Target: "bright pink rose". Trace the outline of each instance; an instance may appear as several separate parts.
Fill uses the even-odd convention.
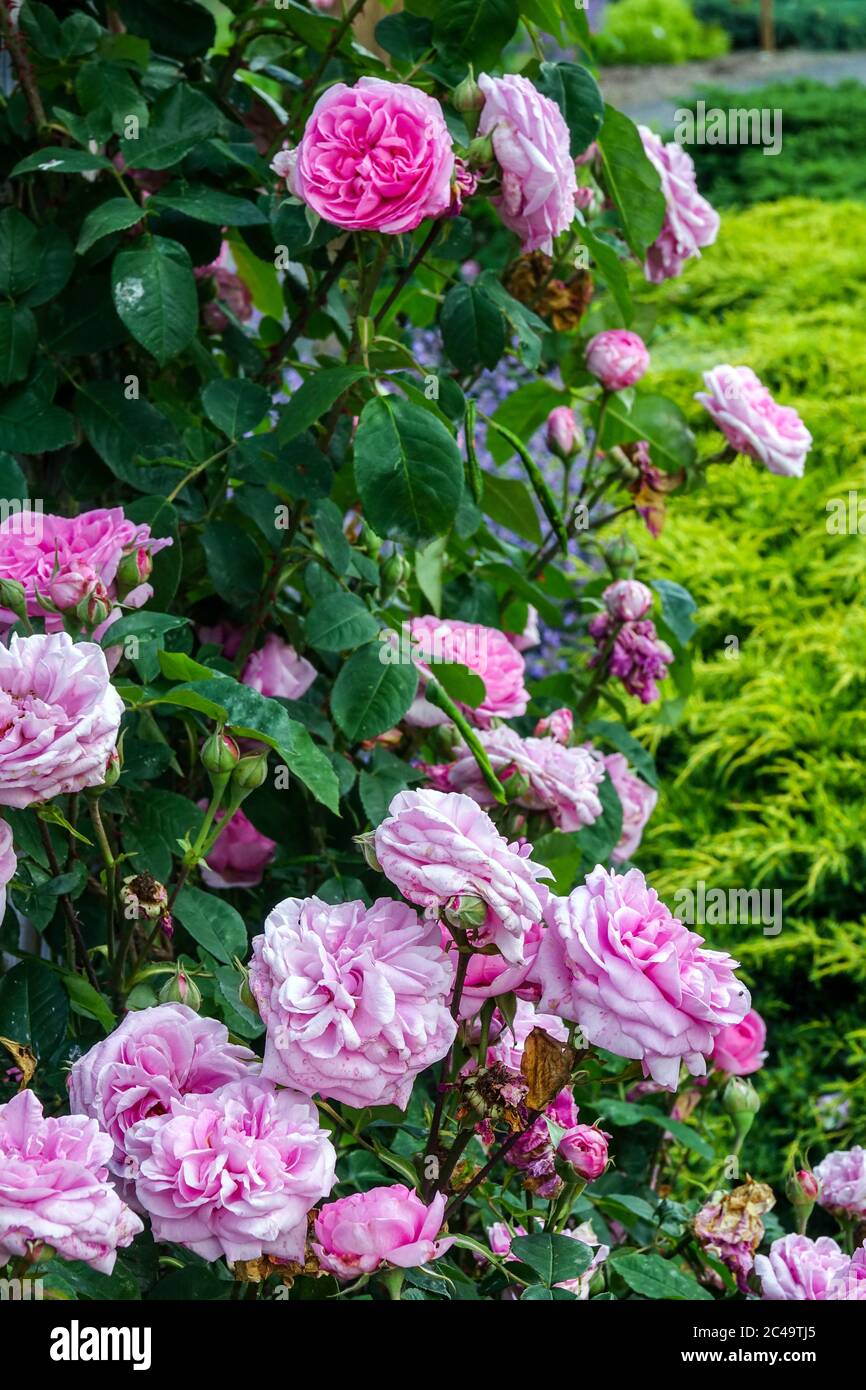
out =
[[[632,386],[643,377],[649,367],[650,357],[643,340],[636,333],[626,330],[615,329],[601,332],[590,339],[586,349],[586,364],[588,371],[598,379],[607,391],[618,391]]]
[[[587,1041],[626,1058],[640,1059],[645,1074],[671,1091],[676,1089],[682,1061],[692,1075],[704,1075],[716,1035],[722,1028],[741,1021],[751,1005],[748,991],[733,973],[736,963],[725,953],[706,949],[700,936],[687,930],[671,913],[636,868],[619,877],[598,865],[568,898],[550,898],[546,915],[548,927],[538,954],[536,971],[542,986],[541,1007],[578,1022]]]
[[[123,1203],[109,1180],[105,1165],[111,1153],[112,1141],[100,1131],[95,1121],[79,1114],[45,1119],[39,1099],[27,1089],[0,1107],[0,1264],[28,1255],[28,1242],[45,1242],[64,1259],[84,1261],[103,1274],[111,1274],[118,1249],[128,1246],[144,1226],[140,1219]]]
[[[525,662],[514,643],[500,630],[457,620],[438,619],[431,614],[411,619],[409,629],[413,653],[422,676],[418,695],[404,718],[411,725],[429,727],[448,722],[448,715],[425,699],[423,695],[424,673],[435,672],[436,662],[454,662],[464,665],[482,678],[485,688],[484,698],[476,709],[465,709],[466,715],[481,727],[488,727],[492,717],[509,718],[524,714],[530,697],[524,683]]]
[[[281,1090],[265,1078],[250,1078],[230,1083],[211,1093],[171,1099],[168,1111],[137,1123],[126,1138],[137,1165],[136,1196],[151,1219],[155,1240],[183,1245],[208,1260],[252,1261],[266,1254],[285,1260],[304,1261],[308,1211],[333,1187],[336,1155],[327,1132],[319,1127],[316,1105],[294,1091]]]
[[[768,1256],[758,1255],[755,1260],[755,1271],[761,1282],[762,1298],[769,1301],[819,1301],[834,1300],[844,1295],[845,1281],[850,1261],[832,1238],[824,1237],[813,1240],[804,1235],[790,1234],[772,1242]]]
[[[276,843],[256,830],[243,811],[238,809],[207,855],[207,863],[201,866],[201,877],[208,886],[219,889],[256,886],[261,882],[264,870],[273,858],[276,850]],[[207,809],[207,800],[198,803],[201,810]],[[224,812],[217,812],[216,822],[224,819]]]
[[[587,1182],[595,1181],[605,1170],[609,1161],[608,1150],[608,1142],[611,1136],[593,1126],[580,1124],[566,1131],[557,1148],[557,1155],[560,1160],[568,1164],[577,1176]]]
[[[454,157],[452,142],[438,101],[414,87],[363,76],[353,87],[337,82],[319,98],[306,124],[292,172],[292,191],[322,217],[340,228],[398,234],[412,231],[426,218],[437,218],[449,210]]]
[[[722,364],[703,374],[706,390],[695,394],[695,399],[702,403],[733,448],[759,462],[778,475],[799,477],[803,475],[806,458],[812,446],[812,436],[794,408],[779,405],[751,368]]]
[[[479,136],[491,136],[495,156],[502,172],[500,197],[493,200],[505,224],[520,237],[523,253],[540,250],[552,255],[554,237],[571,227],[575,214],[576,181],[568,128],[556,103],[540,93],[528,79],[517,75],[494,77],[482,73],[477,82],[485,98],[478,127]]]
[[[819,1203],[826,1209],[844,1216],[866,1219],[866,1149],[858,1145],[849,1150],[831,1152],[813,1169],[820,1188]]]
[[[127,1133],[138,1121],[167,1112],[172,1101],[192,1092],[207,1093],[258,1068],[258,1060],[249,1048],[229,1043],[227,1027],[217,1019],[204,1018],[182,1004],[164,1004],[127,1014],[115,1030],[75,1062],[68,1079],[71,1108],[93,1117],[113,1142],[114,1152],[106,1159],[112,1172],[122,1178],[132,1177],[135,1169],[127,1150]]]
[[[243,683],[266,696],[299,700],[316,680],[317,671],[306,659],[299,657],[294,648],[275,634],[269,634],[262,648],[252,653],[247,661],[241,678]]]
[[[386,1266],[413,1268],[436,1260],[451,1247],[454,1238],[435,1239],[441,1230],[446,1198],[439,1192],[427,1207],[415,1192],[399,1184],[358,1193],[325,1204],[316,1218],[313,1249],[321,1266],[340,1279],[352,1280]]]
[[[509,845],[485,812],[468,796],[426,790],[400,792],[391,802],[388,816],[375,831],[375,853],[383,871],[409,901],[424,906],[432,916],[446,909],[459,912],[462,899],[479,900],[487,908],[483,924],[469,932],[473,943],[479,947],[494,944],[509,963],[520,964],[525,959],[524,940],[532,925],[541,921],[549,890],[535,881],[549,872],[530,858],[531,845]]]
[[[700,256],[700,249],[713,243],[718,233],[720,218],[714,208],[698,193],[693,160],[677,142],[665,144],[645,126],[638,126],[646,155],[659,175],[667,207],[662,229],[655,243],[649,248],[644,268],[646,279],[656,284],[679,275],[687,259]]]
[[[254,938],[249,980],[267,1030],[263,1075],[304,1092],[338,1100],[356,1108],[393,1104],[405,1109],[417,1074],[447,1054],[457,1029],[446,1004],[453,980],[453,962],[441,947],[435,923],[421,921],[412,909],[393,899],[380,898],[368,909],[359,901],[331,905],[315,897],[285,900],[276,906],[265,921],[264,934]]]
[[[566,707],[561,707],[537,722],[534,731],[536,738],[549,737],[564,745],[568,745],[572,736],[574,721],[573,711]]]
[[[730,1074],[743,1076],[754,1073],[762,1067],[767,1054],[764,1048],[766,1037],[766,1026],[756,1010],[751,1009],[739,1023],[722,1029],[716,1037],[711,1060],[717,1068]]]
[[[580,446],[580,437],[573,410],[569,406],[556,406],[548,416],[546,428],[546,441],[548,449],[562,459],[571,459]]]
[[[630,859],[640,845],[643,831],[657,803],[658,792],[646,783],[631,769],[625,756],[619,753],[603,756],[603,764],[609,775],[622,807],[623,821],[621,837],[611,855],[613,862],[618,863]]]
[[[564,831],[576,831],[595,822],[603,813],[597,790],[604,777],[604,766],[584,747],[567,747],[553,738],[522,738],[510,727],[502,725],[489,731],[479,731],[478,737],[486,752],[494,771],[506,787],[513,804],[547,814],[555,827]],[[429,767],[428,772],[432,782],[439,790],[465,793],[485,807],[496,802],[470,750],[461,744],[455,762]]]
[[[620,622],[641,620],[651,610],[654,596],[648,586],[637,580],[620,579],[607,586],[603,593],[603,597],[608,613]]]
[[[103,784],[107,763],[116,743],[124,703],[111,685],[104,652],[92,642],[74,643],[66,633],[22,637],[13,634],[8,647],[0,647],[0,805],[23,808],[59,795]]]
[[[6,821],[0,819],[0,924],[2,924],[6,909],[6,895],[7,885],[14,876],[17,866],[17,857],[13,847],[13,837],[11,828]]]

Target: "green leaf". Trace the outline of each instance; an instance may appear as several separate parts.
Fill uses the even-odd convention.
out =
[[[17,298],[37,282],[40,262],[39,253],[40,234],[32,223],[14,207],[7,207],[0,215],[0,294]]]
[[[12,392],[0,402],[0,449],[27,455],[53,451],[73,442],[74,433],[72,416],[66,411],[49,403],[34,390],[23,389]]]
[[[105,236],[128,228],[141,221],[145,211],[132,201],[124,197],[110,199],[94,208],[85,219],[80,231],[76,250],[77,254],[83,254],[100,239]]]
[[[3,303],[0,307],[0,385],[6,386],[26,378],[37,340],[37,328],[35,319],[30,309]]]
[[[212,955],[225,964],[230,964],[235,957],[245,961],[249,947],[246,928],[240,914],[222,897],[186,885],[177,896],[172,910],[187,932]]]
[[[373,752],[372,762],[369,769],[362,770],[359,777],[359,792],[363,808],[373,828],[377,827],[386,816],[391,802],[398,793],[424,778],[424,774],[386,749],[377,746]]]
[[[380,624],[360,597],[354,594],[342,591],[325,597],[314,605],[305,620],[305,632],[308,643],[319,651],[340,652],[352,649],[370,641],[377,636]]]
[[[68,996],[60,976],[45,963],[28,958],[16,965],[0,979],[0,1034],[31,1048],[37,1058],[47,1059],[56,1053],[65,1037],[69,1011]]]
[[[602,448],[609,448],[612,444],[646,439],[650,446],[652,462],[667,472],[686,470],[693,464],[696,454],[695,439],[680,408],[671,399],[653,394],[636,394],[630,411],[621,395],[615,394],[609,398],[602,435]]]
[[[673,1299],[677,1300],[712,1301],[712,1293],[696,1281],[693,1276],[680,1269],[672,1262],[655,1253],[634,1251],[615,1258],[614,1269],[633,1291],[648,1299],[657,1300]]]
[[[505,323],[501,311],[485,292],[475,284],[462,283],[453,286],[448,292],[441,308],[440,321],[445,349],[454,365],[461,371],[469,372],[481,365],[489,369],[495,368],[505,349]]]
[[[246,198],[240,197],[200,184],[192,185],[178,181],[161,190],[148,201],[148,210],[159,211],[166,208],[197,220],[218,225],[229,225],[233,227],[266,225],[268,220],[266,215],[257,205]]]
[[[575,229],[579,238],[588,251],[597,269],[602,276],[615,300],[626,326],[631,323],[634,311],[626,268],[613,246],[601,237],[594,234],[589,227],[576,222]]]
[[[598,795],[603,807],[602,814],[596,821],[576,832],[576,837],[586,858],[593,864],[606,862],[622,836],[623,818],[622,804],[608,773],[598,787]]]
[[[278,430],[279,443],[285,443],[304,433],[325,414],[354,382],[367,375],[366,368],[346,366],[322,369],[309,376],[294,394],[282,414]]]
[[[110,1276],[98,1272],[82,1261],[69,1261],[56,1257],[40,1270],[40,1277],[43,1281],[44,1295],[47,1299],[69,1301],[97,1301],[140,1300],[141,1294],[133,1275],[118,1260]]]
[[[379,397],[367,403],[362,412],[355,439],[354,457],[355,477],[367,521],[379,535],[421,546],[450,529],[462,497],[464,477],[462,459],[454,437],[436,416],[413,403],[392,396]]]
[[[104,124],[98,134],[122,134],[129,117],[135,117],[143,127],[148,124],[149,114],[147,104],[131,75],[123,64],[100,57],[98,60],[86,63],[79,68],[75,81],[75,90],[82,110],[96,115],[97,121],[104,116]]]
[[[596,139],[604,121],[604,102],[596,80],[588,69],[570,62],[542,62],[535,84],[539,91],[557,104],[569,128],[571,153],[576,159]]]
[[[474,283],[488,294],[500,308],[517,339],[519,356],[524,365],[534,370],[539,366],[543,339],[549,330],[547,324],[527,306],[522,304],[507,292],[494,271],[486,269]]]
[[[374,738],[394,726],[409,708],[417,690],[418,674],[414,664],[389,663],[380,658],[388,650],[382,643],[376,642],[361,648],[353,654],[339,672],[332,691],[331,708],[334,720],[351,742]]]
[[[105,632],[101,639],[101,645],[105,648],[120,644],[129,636],[137,637],[141,642],[162,638],[166,632],[189,624],[189,619],[182,616],[142,610],[138,610],[124,615]]]
[[[10,177],[35,172],[58,173],[87,173],[100,170],[110,170],[112,166],[110,161],[103,156],[79,149],[50,146],[40,149],[18,162],[12,170]]]
[[[116,1025],[116,1018],[104,996],[100,993],[82,976],[70,971],[62,971],[62,977],[74,1012],[93,1018],[102,1025],[106,1033],[111,1032]]]
[[[151,492],[163,482],[169,489],[180,475],[173,469],[146,466],[135,462],[145,444],[168,451],[179,445],[170,422],[149,402],[143,399],[128,399],[123,386],[113,381],[89,381],[78,393],[75,400],[75,414],[92,448],[116,476],[140,491]]]
[[[666,204],[658,175],[644,152],[642,141],[636,126],[627,116],[606,103],[604,123],[598,141],[607,189],[617,208],[627,243],[640,261],[645,260],[647,249],[658,237],[665,216]]]
[[[658,789],[659,781],[653,757],[643,746],[623,725],[611,721],[597,720],[589,723],[586,727],[586,733],[592,738],[598,737],[609,743],[619,752],[626,756],[634,769],[643,780],[654,789]]]
[[[221,128],[222,119],[217,108],[182,77],[175,85],[159,96],[152,107],[148,128],[135,139],[120,140],[120,151],[127,165],[136,168],[161,170],[171,167]]]
[[[433,38],[438,47],[445,49],[449,57],[473,63],[477,72],[498,64],[502,50],[512,37],[519,21],[519,0],[448,0],[440,9],[434,23]]]
[[[375,29],[376,42],[401,63],[412,63],[418,61],[431,48],[432,38],[432,27],[429,20],[404,12],[387,16],[379,21]]]
[[[536,1234],[515,1237],[510,1250],[521,1262],[529,1266],[539,1277],[544,1285],[549,1288],[566,1280],[576,1279],[587,1270],[593,1259],[593,1250],[581,1241],[566,1236],[549,1234]]]
[[[201,541],[206,557],[208,574],[216,592],[229,603],[241,608],[254,602],[260,590],[263,576],[263,558],[251,536],[234,523],[227,521],[214,521],[207,524],[201,536]]]
[[[486,472],[483,476],[484,487],[481,505],[484,513],[499,525],[536,545],[541,542],[542,535],[537,510],[531,493],[523,482]]]
[[[23,503],[29,499],[29,488],[26,477],[17,461],[11,454],[0,452],[0,496],[10,501],[17,499]]]
[[[270,405],[270,395],[265,388],[251,381],[242,379],[218,379],[209,383],[202,392],[202,401],[206,414],[213,424],[230,438],[237,439],[254,429],[262,420]]]
[[[567,896],[575,885],[584,857],[576,832],[565,832],[553,829],[534,840],[534,856],[537,862],[544,863],[550,871],[551,879],[550,885],[551,890],[561,896]]]
[[[633,1103],[613,1098],[602,1097],[597,1103],[600,1119],[607,1119],[615,1125],[628,1127],[644,1122],[651,1123],[675,1136],[678,1141],[710,1162],[714,1161],[715,1152],[712,1146],[692,1127],[665,1114],[653,1106]]]
[[[673,581],[661,579],[652,581],[652,586],[661,598],[663,620],[679,642],[683,645],[687,645],[697,630],[691,615],[696,611],[697,605],[691,594],[681,585]]]
[[[20,297],[20,304],[32,308],[46,304],[60,294],[70,277],[74,266],[74,256],[71,242],[63,229],[54,223],[41,229],[39,236],[39,262],[36,283]]]
[[[152,354],[162,367],[186,347],[195,335],[198,322],[198,302],[191,260],[187,251],[179,243],[154,236],[146,245],[117,253],[112,264],[112,291],[115,308],[121,320],[134,338]]]
[[[486,693],[486,687],[481,677],[460,662],[431,662],[430,667],[439,683],[451,698],[459,704],[475,709],[483,703]]]
[[[125,503],[124,508],[127,518],[138,523],[148,523],[152,536],[159,538],[170,537],[172,545],[164,548],[153,558],[153,569],[150,581],[154,591],[152,599],[155,608],[163,611],[171,604],[177,590],[182,570],[183,557],[178,516],[174,506],[163,497],[141,497],[133,503]]]

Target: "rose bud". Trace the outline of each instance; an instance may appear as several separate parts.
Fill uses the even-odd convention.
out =
[[[561,707],[549,715],[538,720],[534,730],[534,737],[551,737],[557,742],[568,746],[572,735],[574,719],[573,713],[568,707]]]
[[[583,436],[577,424],[573,410],[569,406],[556,406],[547,417],[546,440],[548,449],[561,459],[567,461],[575,456],[583,444]]]
[[[760,1097],[752,1084],[747,1078],[734,1075],[730,1077],[721,1094],[722,1105],[728,1115],[732,1118],[736,1135],[735,1152],[738,1152],[751,1128],[760,1106]]]
[[[358,847],[368,867],[377,872],[382,871],[375,852],[375,832],[369,831],[353,837],[353,841]]]
[[[467,894],[466,895],[453,897],[445,909],[443,915],[450,926],[458,930],[473,931],[483,927],[487,918],[487,904],[478,896]]]
[[[232,791],[242,792],[246,795],[258,789],[266,781],[268,766],[268,757],[267,753],[243,756],[238,761],[232,774],[231,783]]]
[[[237,744],[231,737],[220,730],[211,735],[203,746],[201,756],[202,763],[212,780],[216,777],[224,778],[229,776],[235,769],[240,759],[240,752]]]
[[[118,566],[116,578],[117,591],[121,598],[148,580],[152,572],[153,566],[152,557],[146,548],[140,547],[127,553],[122,557]]]
[[[602,1175],[608,1165],[608,1141],[611,1136],[592,1126],[580,1124],[566,1131],[557,1147],[557,1156],[571,1168],[577,1177],[588,1183]]]
[[[646,347],[639,335],[627,330],[614,329],[602,332],[594,336],[586,346],[586,364],[588,371],[598,379],[607,391],[618,391],[632,386],[644,376],[650,361]]]
[[[615,581],[604,590],[603,597],[608,611],[613,618],[621,622],[641,620],[649,611],[653,601],[652,591],[642,582],[631,579],[621,579]]]
[[[797,1226],[797,1230],[800,1235],[804,1235],[812,1211],[820,1193],[820,1187],[817,1177],[812,1171],[802,1169],[790,1174],[786,1184],[786,1194],[794,1210]]]
[[[639,551],[632,541],[624,536],[619,536],[608,545],[605,552],[605,559],[611,571],[615,577],[619,577],[625,572],[630,572],[640,559]]]
[[[179,968],[176,973],[168,979],[158,994],[159,1003],[179,1003],[191,1008],[194,1012],[198,1012],[202,1001],[201,993],[193,979]]]
[[[89,566],[82,564],[58,569],[51,575],[43,595],[56,611],[62,612],[73,611],[101,587],[105,591],[98,573]]]
[[[95,575],[95,581],[74,609],[76,617],[87,627],[92,629],[98,626],[108,618],[112,610],[112,601],[108,594],[107,590],[99,577]]]

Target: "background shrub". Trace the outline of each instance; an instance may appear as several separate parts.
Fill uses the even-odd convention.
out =
[[[688,0],[620,0],[605,10],[603,26],[594,43],[597,59],[602,64],[629,64],[674,63],[716,57],[729,51],[729,40],[724,30],[716,24],[704,24],[697,19]]]

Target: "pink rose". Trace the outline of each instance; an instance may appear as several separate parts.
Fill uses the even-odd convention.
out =
[[[577,1022],[589,1042],[623,1057],[641,1060],[644,1073],[669,1090],[676,1090],[681,1061],[692,1075],[702,1076],[716,1036],[721,1029],[742,1020],[751,1005],[748,991],[732,972],[737,963],[725,953],[704,948],[703,939],[674,918],[636,868],[619,877],[598,865],[568,898],[550,897],[546,917],[548,925],[535,966],[542,988],[541,1007]]]
[[[319,98],[306,124],[292,174],[292,188],[296,195],[328,222],[345,229],[400,234],[412,231],[426,218],[437,218],[449,210],[454,157],[452,142],[438,101],[414,87],[363,76],[352,88],[337,82]]]
[[[766,1038],[766,1026],[756,1010],[751,1009],[739,1023],[722,1029],[716,1037],[712,1055],[712,1060],[716,1067],[728,1073],[742,1076],[752,1074],[761,1068],[767,1055],[764,1045]]]
[[[443,951],[435,923],[421,921],[412,909],[393,899],[380,898],[368,909],[359,901],[330,905],[314,897],[281,901],[266,918],[264,934],[254,939],[249,981],[267,1029],[263,1075],[308,1094],[339,1100],[356,1108],[393,1104],[405,1109],[417,1074],[447,1054],[457,1029],[446,1004],[453,981],[453,960]]]
[[[0,923],[2,923],[6,909],[6,899],[7,885],[14,876],[17,866],[17,857],[13,847],[13,836],[11,828],[5,820],[0,820]]]
[[[755,1260],[755,1271],[761,1282],[761,1298],[770,1301],[817,1301],[834,1300],[844,1295],[845,1281],[850,1261],[833,1239],[823,1236],[814,1241],[804,1235],[790,1234],[772,1242],[768,1256],[758,1255]]]
[[[580,445],[579,433],[573,410],[569,406],[556,406],[548,416],[546,428],[546,442],[549,450],[565,461],[574,456]]]
[[[700,249],[714,243],[720,224],[719,214],[698,192],[693,161],[686,151],[676,142],[665,144],[645,126],[638,126],[645,153],[658,174],[667,206],[662,229],[655,243],[649,248],[644,268],[646,279],[656,284],[679,275],[687,259],[700,256]]]
[[[52,576],[43,595],[62,612],[75,610],[82,603],[94,596],[99,599],[107,602],[108,598],[106,589],[97,572],[89,566],[79,563],[73,563],[67,567],[58,569]]]
[[[485,697],[476,709],[465,709],[467,716],[481,727],[488,727],[492,717],[509,718],[524,714],[530,697],[524,683],[525,661],[515,645],[499,630],[457,620],[439,619],[430,614],[411,619],[409,629],[413,653],[422,676],[419,694],[404,717],[407,723],[421,727],[429,727],[448,722],[448,715],[425,699],[423,693],[424,673],[435,674],[436,662],[457,662],[480,676],[485,686]]]
[[[155,1240],[179,1244],[208,1260],[246,1261],[268,1254],[283,1260],[304,1261],[308,1212],[333,1187],[336,1155],[327,1132],[319,1127],[316,1106],[295,1092],[276,1088],[269,1080],[252,1077],[227,1084],[208,1094],[191,1094],[170,1100],[168,1111],[140,1121],[128,1134],[128,1146],[137,1164],[136,1195],[143,1209],[150,1215]]]
[[[500,197],[493,200],[505,224],[520,237],[523,254],[538,250],[552,254],[553,238],[570,227],[575,215],[576,178],[568,128],[557,105],[538,91],[528,79],[514,74],[496,78],[483,73],[477,80],[485,99],[478,127],[479,136],[491,136],[495,156],[502,172]]]
[[[427,1207],[415,1193],[399,1183],[388,1187],[378,1187],[324,1204],[316,1219],[313,1248],[321,1267],[343,1280],[352,1280],[386,1266],[413,1268],[436,1260],[452,1246],[453,1238],[435,1239],[441,1230],[446,1198],[439,1192]]]
[[[535,726],[534,733],[537,738],[544,737],[549,737],[564,745],[569,745],[573,731],[574,719],[573,713],[568,707],[561,707],[547,716],[540,719]]]
[[[469,960],[462,992],[459,1016],[461,1020],[473,1018],[487,999],[513,993],[519,998],[518,1011],[525,999],[537,997],[538,987],[528,981],[535,961],[543,930],[542,923],[533,923],[525,934],[523,942],[523,962],[519,964],[509,963],[498,953],[473,952]],[[441,927],[443,947],[451,947],[454,941],[446,927]]]
[[[134,1168],[127,1149],[127,1132],[140,1120],[167,1112],[172,1101],[192,1092],[207,1093],[258,1068],[258,1060],[249,1048],[229,1043],[227,1027],[216,1019],[203,1018],[182,1004],[164,1004],[127,1014],[115,1030],[75,1062],[68,1078],[71,1109],[92,1116],[114,1144],[106,1160],[111,1171],[119,1177],[131,1178]]]
[[[819,1202],[822,1207],[843,1216],[866,1219],[866,1149],[858,1145],[849,1150],[831,1152],[813,1169],[820,1188]]]
[[[750,367],[722,364],[703,374],[707,391],[695,393],[695,399],[702,403],[733,448],[759,462],[778,475],[799,477],[803,475],[806,458],[812,446],[812,437],[795,409],[778,404]]]
[[[643,831],[657,803],[658,793],[646,783],[631,769],[625,756],[617,752],[603,757],[602,761],[620,800],[623,816],[622,835],[611,855],[613,862],[618,863],[632,858],[640,844]]]
[[[118,1248],[128,1247],[144,1225],[123,1202],[108,1179],[106,1167],[113,1146],[110,1138],[100,1132],[95,1121],[79,1114],[45,1119],[39,1099],[27,1089],[0,1107],[0,1264],[28,1255],[28,1242],[43,1242],[52,1247],[62,1259],[84,1261],[102,1274],[112,1273]]]
[[[201,877],[212,888],[253,887],[261,883],[264,870],[273,858],[276,850],[276,843],[256,830],[243,811],[238,809],[207,855],[207,863],[201,866]],[[217,812],[216,823],[224,818],[224,812]],[[200,809],[206,809],[208,801],[202,800],[199,804]]]
[[[468,796],[424,790],[400,792],[391,802],[388,816],[375,831],[375,852],[382,870],[409,901],[419,904],[438,916],[443,909],[460,910],[461,899],[479,900],[487,911],[483,923],[469,933],[476,946],[496,945],[507,962],[520,965],[524,959],[524,939],[534,923],[541,921],[549,890],[535,881],[549,872],[530,858],[531,845],[509,845],[485,812]]]
[[[611,1136],[593,1126],[580,1124],[566,1131],[557,1148],[557,1157],[571,1167],[576,1176],[587,1182],[595,1181],[605,1170],[609,1161],[608,1152],[608,1142]]]
[[[607,391],[619,391],[632,386],[643,377],[649,367],[650,357],[643,340],[636,333],[626,330],[615,329],[601,332],[590,339],[586,349],[586,364],[588,371],[598,379]]]
[[[0,805],[23,808],[63,793],[71,793],[102,784],[109,758],[115,747],[124,703],[111,685],[104,652],[92,642],[74,643],[65,632],[50,635],[12,636],[8,647],[0,647]]]
[[[641,620],[650,611],[653,601],[652,591],[642,582],[632,579],[620,579],[607,586],[603,593],[603,597],[608,613],[620,622]]]
[[[246,664],[241,678],[243,683],[266,696],[299,700],[316,680],[317,671],[306,659],[299,657],[294,648],[275,634],[268,634],[263,647],[251,654]]]

